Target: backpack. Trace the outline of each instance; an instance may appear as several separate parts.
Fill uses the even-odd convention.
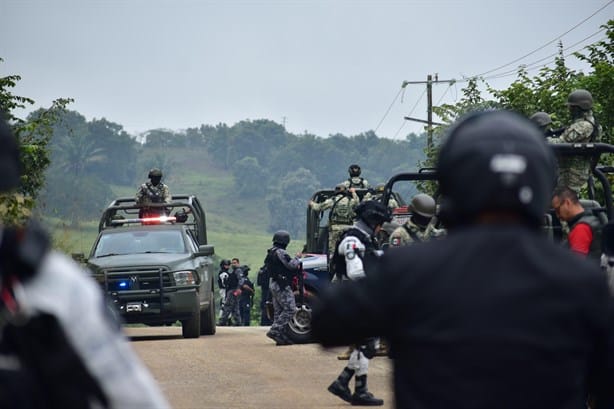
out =
[[[331,223],[336,224],[352,224],[355,214],[353,209],[351,205],[351,199],[347,196],[342,196],[341,198],[337,199],[333,205],[329,214],[329,218]]]

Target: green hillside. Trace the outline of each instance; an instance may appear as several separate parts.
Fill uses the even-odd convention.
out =
[[[252,266],[251,276],[254,277],[266,254],[266,249],[270,247],[272,234],[266,231],[270,217],[264,200],[247,201],[239,198],[234,189],[234,180],[230,172],[220,169],[208,156],[205,150],[192,150],[184,148],[173,148],[161,150],[148,149],[146,156],[163,156],[166,163],[171,167],[164,181],[168,184],[172,193],[196,194],[205,208],[209,243],[215,246],[216,259],[238,257],[242,263]],[[47,218],[46,222],[53,234],[56,246],[65,252],[88,254],[97,234],[98,220],[80,222],[78,227],[71,227],[69,222],[53,218]],[[135,195],[137,186],[111,186],[116,197]],[[288,249],[293,254],[302,249],[304,238],[293,239]],[[100,207],[101,211],[109,203],[103,203]],[[146,181],[146,173],[142,181]]]

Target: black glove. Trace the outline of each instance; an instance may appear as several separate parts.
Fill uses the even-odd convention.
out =
[[[368,338],[365,343],[359,346],[359,349],[367,359],[371,359],[376,355],[377,349],[376,345],[377,341],[377,338]]]

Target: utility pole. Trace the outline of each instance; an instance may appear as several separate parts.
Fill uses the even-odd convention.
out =
[[[438,74],[435,74],[435,79],[433,82],[433,76],[429,74],[426,81],[404,81],[402,84],[402,88],[404,88],[408,85],[413,84],[426,84],[427,102],[427,120],[418,119],[406,116],[404,119],[418,122],[427,123],[427,147],[430,149],[432,146],[433,129],[433,125],[442,125],[441,123],[437,123],[433,122],[432,114],[433,114],[432,110],[433,106],[432,99],[432,83],[447,83],[452,84],[456,82],[456,79],[446,80],[438,80]]]
[[[432,126],[432,77],[429,73],[427,76],[427,123],[428,121],[427,128],[427,148],[429,152],[432,147],[432,135],[433,131]]]

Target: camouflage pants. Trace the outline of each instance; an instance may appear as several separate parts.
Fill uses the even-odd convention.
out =
[[[274,310],[273,324],[271,326],[271,332],[283,332],[286,326],[292,318],[296,310],[296,307],[294,295],[290,287],[288,286],[281,288],[277,282],[271,280],[270,287]]]
[[[344,231],[351,227],[351,225],[337,224],[335,225],[331,225],[329,229],[328,242],[328,257],[330,261],[335,251],[335,245],[339,240]]]
[[[239,296],[235,295],[235,291],[230,290],[226,292],[226,299],[223,308],[222,315],[220,319],[220,325],[223,326],[228,324],[229,317],[233,318],[232,319],[233,326],[241,326],[241,321],[239,307]]]

